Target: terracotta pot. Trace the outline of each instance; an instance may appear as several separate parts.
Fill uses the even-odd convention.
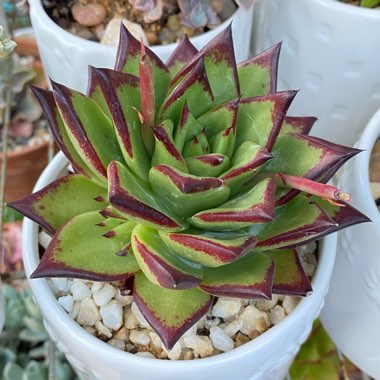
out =
[[[5,201],[7,202],[12,201],[31,193],[38,178],[48,163],[48,155],[49,143],[46,141],[42,143],[31,147],[26,147],[8,153],[7,166],[5,193]],[[0,164],[2,164],[3,156],[4,155],[0,154]]]

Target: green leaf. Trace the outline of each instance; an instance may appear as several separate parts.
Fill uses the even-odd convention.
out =
[[[187,225],[187,223],[171,212],[159,198],[155,196],[149,184],[141,180],[137,177],[126,167],[120,163],[116,162],[112,162],[108,168],[109,190],[109,200],[113,208],[120,214],[131,220],[138,222],[150,227],[173,231],[183,230]]]
[[[258,239],[257,248],[264,250],[270,250],[282,248],[294,247],[305,243],[309,241],[313,241],[336,228],[337,224],[324,212],[320,206],[313,202],[308,197],[299,195],[286,204],[276,208],[275,215],[275,220],[261,226],[255,226],[251,227],[250,233],[255,234]]]
[[[197,266],[185,259],[182,259],[170,251],[161,239],[156,230],[145,227],[141,225],[137,225],[133,231],[132,238],[132,247],[137,261],[141,269],[149,280],[156,285],[171,289],[187,289],[196,287],[200,284],[201,266]]]
[[[256,237],[239,232],[226,234],[210,233],[204,234],[204,231],[198,230],[187,230],[186,233],[166,233],[160,230],[159,233],[164,243],[175,253],[191,261],[198,263],[207,267],[217,267],[234,261],[248,252],[256,245]]]
[[[223,173],[228,169],[230,165],[230,161],[229,157],[224,155],[218,154],[208,154],[204,155],[189,157],[185,158],[186,163],[190,173],[196,176],[217,177]]]
[[[272,294],[272,286],[274,275],[274,265],[271,259],[265,254],[258,252],[251,252],[242,258],[229,264],[216,268],[206,268],[200,288],[212,295],[245,298],[270,298]]]
[[[193,215],[197,212],[209,207],[215,207],[220,205],[228,199],[230,192],[229,188],[225,185],[223,181],[219,179],[211,177],[199,177],[188,174],[167,165],[156,165],[150,170],[149,179],[153,190],[175,214],[184,217],[188,217]]]
[[[276,294],[278,294],[305,296],[312,292],[312,288],[310,282],[303,269],[296,250],[292,249],[293,250],[279,250],[265,253],[275,262],[275,276],[272,291]]]
[[[274,180],[267,179],[260,182],[253,188],[249,191],[235,198],[216,208],[203,211],[196,214],[190,219],[190,223],[201,229],[214,230],[233,230],[249,226],[258,223],[267,223],[274,219],[275,185]]]
[[[278,62],[281,44],[277,44],[258,55],[243,62],[238,65],[238,74],[241,90],[241,94],[243,98],[265,95],[276,91],[276,86]]]
[[[8,206],[17,210],[40,225],[52,234],[63,224],[75,216],[86,212],[100,210],[108,205],[107,198],[107,189],[94,183],[86,177],[77,173],[73,175],[67,175],[56,180],[41,190],[16,201],[8,203]]]
[[[131,222],[123,222],[112,219],[105,219],[97,212],[88,212],[75,217],[61,227],[53,237],[32,277],[32,278],[45,277],[69,277],[103,281],[125,280],[140,269],[132,253],[121,256],[117,255],[129,244],[132,230],[135,224]]]
[[[289,134],[295,134],[308,135],[315,122],[317,121],[317,118],[313,117],[294,117],[286,116],[283,123],[280,133],[280,135]]]
[[[207,313],[212,304],[212,297],[196,288],[184,290],[175,290],[163,288],[154,284],[147,279],[142,272],[136,273],[134,284],[134,298],[138,307],[151,326],[161,338],[167,349],[171,349],[183,334],[203,316]]]

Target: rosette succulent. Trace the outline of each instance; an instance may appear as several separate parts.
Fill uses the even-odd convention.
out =
[[[52,81],[53,92],[34,88],[50,123],[56,141],[74,168],[74,173],[63,176],[38,192],[10,204],[54,236],[32,277],[74,277],[98,281],[124,280],[123,287],[132,288],[136,304],[168,348],[172,347],[182,334],[206,313],[212,304],[214,295],[246,298],[270,298],[273,293],[307,295],[311,290],[309,279],[303,272],[295,247],[352,224],[367,221],[366,217],[346,203],[350,197],[326,183],[346,160],[359,151],[307,135],[315,119],[311,117],[285,117],[296,91],[275,92],[279,45],[238,65],[235,60],[230,26],[198,52],[185,37],[166,64],[122,27],[115,70],[90,67],[89,91],[84,95]]]

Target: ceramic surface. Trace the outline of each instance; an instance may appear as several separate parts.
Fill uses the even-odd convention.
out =
[[[255,54],[283,40],[279,69],[279,89],[300,89],[288,114],[317,116],[318,120],[311,133],[341,144],[352,145],[356,142],[369,119],[380,105],[380,11],[362,8],[334,0],[256,0],[255,5],[253,40],[253,49]]]
[[[229,380],[233,379],[246,380],[279,380],[283,379],[295,355],[311,330],[313,320],[317,317],[322,306],[333,265],[336,247],[336,235],[330,235],[322,241],[319,265],[313,281],[314,291],[311,296],[303,299],[292,314],[276,326],[254,340],[229,352],[212,357],[193,361],[179,361],[175,362],[138,357],[116,349],[97,339],[84,330],[65,313],[56,300],[45,279],[29,280],[35,298],[41,307],[48,332],[57,344],[59,349],[64,352],[75,369],[84,379],[109,380],[151,380],[153,375],[155,380],[184,380],[209,379]],[[38,248],[37,225],[25,218],[23,229],[23,248],[25,269],[28,276],[33,272],[39,261]],[[51,182],[66,167],[67,161],[60,152],[47,168],[36,185],[36,190]]]
[[[46,14],[41,4],[41,0],[29,0],[31,21],[36,34],[37,41],[46,72],[52,79],[74,89],[85,92],[87,88],[87,69],[88,65],[99,67],[113,68],[116,57],[116,47],[107,46],[78,37],[57,26]],[[190,39],[198,49],[203,46],[232,22],[232,31],[234,40],[237,62],[245,60],[249,54],[253,13],[253,5],[247,11],[240,7],[231,17],[216,28],[208,32]],[[165,62],[174,50],[176,43],[163,46],[153,46],[152,50]]]
[[[380,214],[373,200],[370,190],[368,168],[371,151],[376,139],[380,137],[380,109],[369,122],[356,146],[364,151],[351,160],[345,167],[338,187],[345,189],[353,198],[353,205],[370,218],[373,222],[354,226],[339,232],[338,237],[337,256],[331,280],[330,288],[321,317],[324,327],[337,345],[350,360],[365,372],[376,379],[380,379],[380,352],[379,348],[380,336],[379,322],[380,314]]]

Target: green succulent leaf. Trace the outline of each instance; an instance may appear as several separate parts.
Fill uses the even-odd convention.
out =
[[[210,230],[234,230],[260,223],[267,223],[274,219],[274,206],[275,184],[272,179],[266,179],[259,183],[249,191],[235,198],[216,208],[203,211],[194,215],[189,221],[198,228]]]
[[[134,284],[134,298],[137,305],[149,323],[161,338],[167,348],[171,349],[181,336],[207,312],[212,304],[212,297],[208,294],[196,288],[183,290],[177,290],[167,289],[156,285],[149,281],[142,272],[136,273]]]
[[[229,264],[215,268],[206,268],[200,288],[212,295],[245,298],[271,298],[275,267],[271,258],[265,254],[260,252],[251,252],[242,258]]]
[[[75,217],[61,227],[53,237],[38,266],[31,277],[35,278],[42,277],[70,277],[86,279],[96,281],[110,281],[126,279],[138,271],[139,267],[132,253],[118,255],[130,242],[130,238],[134,223],[111,219],[105,219],[97,212],[88,212]]]
[[[18,211],[39,224],[53,235],[57,229],[72,218],[86,212],[100,210],[108,204],[107,197],[107,189],[96,184],[86,177],[78,173],[73,175],[67,175],[56,180],[41,190],[19,200],[8,203],[9,206]]]
[[[156,165],[151,170],[149,174],[149,179],[153,190],[175,214],[184,217],[189,217],[199,211],[203,210],[208,207],[215,207],[220,205],[228,199],[230,193],[230,189],[224,183],[221,179],[210,177],[199,177],[188,174],[167,165]]]
[[[277,69],[281,44],[278,44],[265,51],[243,62],[238,65],[238,75],[240,84],[241,94],[243,98],[246,98],[265,95],[276,91]]]
[[[197,176],[217,177],[223,173],[226,172],[230,165],[230,161],[229,157],[221,154],[207,154],[203,155],[184,158],[190,173]]]
[[[256,246],[256,237],[241,233],[241,232],[225,234],[212,233],[204,234],[204,231],[191,230],[187,233],[166,233],[162,231],[159,232],[160,236],[165,244],[175,253],[191,261],[198,263],[207,267],[217,267],[234,261],[243,256]]]
[[[288,250],[281,250],[266,252],[266,253],[274,262],[276,270],[272,290],[274,294],[279,294],[305,296],[312,292],[312,288],[310,282],[303,269],[297,253],[293,248]]]
[[[149,280],[157,285],[171,289],[187,289],[196,287],[200,284],[201,267],[178,257],[169,250],[155,230],[145,227],[141,225],[137,225],[133,231],[132,242],[132,247],[137,261],[141,269]]]
[[[317,121],[317,118],[313,117],[296,117],[286,116],[283,123],[280,133],[280,135],[289,134],[293,134],[308,135],[315,122]]]
[[[177,216],[170,211],[159,198],[154,195],[149,185],[137,177],[131,172],[125,166],[118,162],[114,161],[110,165],[108,169],[109,187],[109,200],[113,208],[120,214],[126,218],[151,227],[173,231],[183,230],[187,224]]]

